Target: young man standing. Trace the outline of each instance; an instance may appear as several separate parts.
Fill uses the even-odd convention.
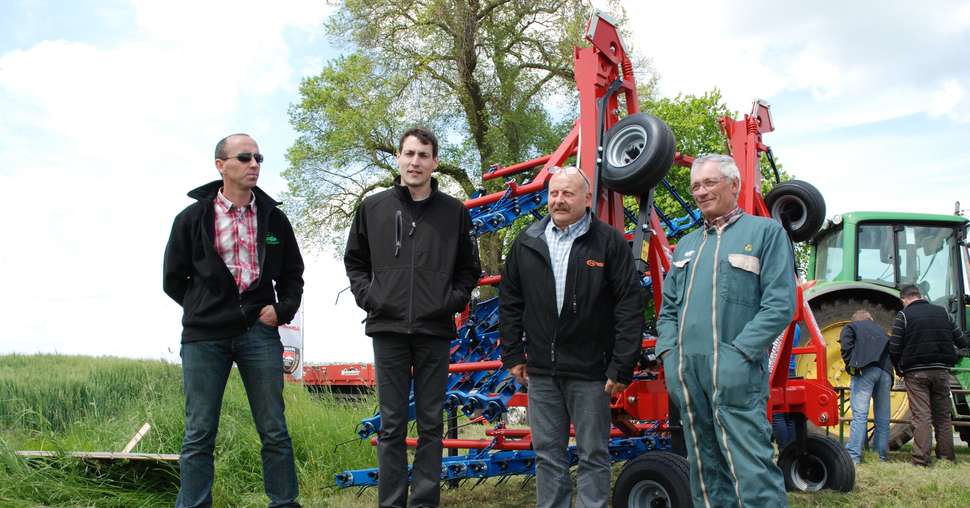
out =
[[[255,141],[247,134],[233,134],[217,142],[214,163],[222,178],[190,191],[188,196],[198,200],[176,216],[164,256],[163,283],[165,292],[183,308],[181,352],[185,398],[185,433],[180,459],[181,486],[175,505],[180,508],[211,506],[214,471],[213,455],[223,395],[233,363],[238,367],[262,444],[261,453],[265,491],[272,507],[297,507],[298,486],[292,447],[284,416],[282,346],[277,327],[292,320],[299,307],[303,288],[303,261],[290,224],[275,200],[256,186],[263,158]]]
[[[438,142],[434,134],[424,128],[411,128],[400,137],[397,158],[400,172],[392,188],[365,198],[355,213],[343,260],[357,304],[367,312],[365,333],[373,339],[381,425],[378,445],[379,507],[437,507],[440,496],[439,484],[442,453],[442,412],[448,373],[450,340],[457,335],[453,316],[466,306],[481,272],[470,216],[462,202],[439,191],[437,182],[431,175],[438,165]],[[405,441],[408,420],[409,386],[413,385],[419,439],[411,474],[411,492],[408,496],[408,477]]]

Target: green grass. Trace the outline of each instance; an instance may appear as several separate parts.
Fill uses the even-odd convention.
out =
[[[150,453],[178,453],[182,435],[182,395],[180,367],[165,362],[47,355],[29,356],[0,356],[0,506],[23,507],[48,506],[135,507],[172,506],[177,490],[177,469],[140,471],[118,466],[99,469],[71,459],[26,462],[13,456],[13,450],[34,449],[69,451],[120,451],[144,421],[153,427],[135,450]],[[343,444],[354,437],[354,428],[359,419],[373,413],[374,400],[350,405],[308,394],[298,386],[286,386],[287,418],[294,444],[303,505],[310,507],[352,508],[376,505],[376,490],[335,490],[333,474],[346,469],[372,467],[376,462],[372,446],[355,442]],[[958,465],[943,463],[928,469],[909,466],[907,452],[893,452],[890,463],[880,463],[871,455],[857,471],[856,489],[850,493],[789,494],[791,506],[900,507],[911,506],[970,507],[970,453],[966,446],[958,446]],[[238,374],[233,373],[227,390],[216,451],[216,482],[213,493],[216,506],[264,507],[258,441]],[[443,488],[442,506],[479,506],[510,508],[534,505],[534,482],[514,479],[500,485],[495,479],[471,489],[472,481],[457,489]]]

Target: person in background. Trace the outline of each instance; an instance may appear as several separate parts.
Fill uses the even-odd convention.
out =
[[[955,462],[950,405],[950,370],[958,359],[957,348],[967,348],[967,343],[962,333],[952,321],[944,308],[931,304],[924,299],[918,287],[909,284],[900,288],[900,299],[904,307],[896,316],[891,333],[889,350],[892,363],[904,380],[912,416],[913,441],[911,458],[913,465],[930,466],[931,424],[935,434],[937,458]]]
[[[858,309],[852,316],[852,322],[844,327],[840,335],[841,355],[847,371],[851,376],[850,387],[850,399],[852,414],[849,439],[845,446],[854,463],[860,463],[867,436],[867,425],[870,403],[872,399],[875,427],[872,443],[881,460],[885,462],[888,449],[890,410],[890,395],[893,382],[893,370],[889,355],[889,339],[884,330],[874,322],[870,313],[864,309]]]

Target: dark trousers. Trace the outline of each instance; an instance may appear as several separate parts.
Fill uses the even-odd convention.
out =
[[[443,424],[442,413],[448,374],[450,340],[440,337],[399,334],[374,335],[373,341],[381,426],[377,448],[379,476],[378,495],[380,508],[435,507],[439,506]],[[408,496],[408,477],[405,439],[407,434],[409,393],[412,384],[415,402],[415,418],[418,430],[418,442],[411,473],[411,492]]]
[[[924,369],[905,373],[904,380],[912,416],[913,437],[912,462],[918,465],[930,465],[931,423],[935,434],[937,458],[954,461],[953,431],[950,410],[950,375],[948,369]]]
[[[214,450],[224,390],[234,361],[237,366],[247,394],[251,411],[262,445],[261,452],[264,486],[271,507],[297,507],[298,486],[291,441],[284,418],[282,346],[277,329],[258,322],[241,335],[228,339],[184,343],[181,352],[185,398],[185,432],[180,458],[180,488],[176,503],[177,508],[212,506],[211,490],[214,478]]]

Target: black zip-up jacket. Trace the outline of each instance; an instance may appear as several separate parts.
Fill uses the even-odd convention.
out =
[[[344,257],[345,267],[357,305],[368,312],[364,333],[371,336],[382,333],[428,335],[450,339],[456,336],[454,314],[464,309],[479,279],[481,271],[470,215],[462,202],[439,191],[437,180],[431,179],[432,190],[429,197],[419,202],[414,201],[398,176],[393,187],[364,199],[356,212],[349,234]]]
[[[858,370],[873,364],[877,365],[891,375],[893,371],[889,356],[888,344],[889,338],[881,327],[872,320],[864,319],[865,320],[854,321],[844,327],[840,335],[841,355],[846,367]]]
[[[643,325],[643,302],[630,248],[622,234],[593,217],[588,231],[574,240],[569,255],[562,312],[557,314],[555,281],[548,247],[543,234],[550,219],[548,215],[518,235],[505,261],[500,288],[500,322],[502,359],[506,369],[525,362],[529,375],[547,375],[588,380],[612,379],[617,382],[629,383],[640,351]]]
[[[259,277],[246,291],[240,294],[234,278],[214,247],[214,199],[223,182],[216,180],[190,191],[188,196],[198,200],[176,216],[166,248],[163,263],[163,287],[165,292],[183,308],[182,342],[225,339],[242,334],[255,322],[263,306],[270,304],[274,306],[279,323],[284,324],[292,320],[300,305],[304,282],[302,277],[304,264],[290,224],[283,212],[276,207],[279,203],[257,187],[253,189],[256,204]]]
[[[945,309],[921,299],[913,302],[898,313],[895,319],[890,340],[890,355],[894,366],[903,373],[919,370],[939,368],[951,368],[958,359],[956,348],[967,348],[967,343],[963,334],[950,318]]]

